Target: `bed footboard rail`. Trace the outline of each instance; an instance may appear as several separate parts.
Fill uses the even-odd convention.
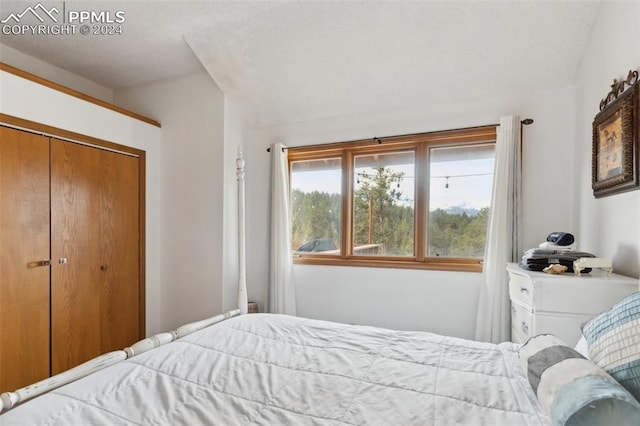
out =
[[[174,331],[161,333],[141,340],[130,346],[121,350],[106,353],[68,370],[28,386],[19,389],[13,392],[5,392],[0,395],[0,413],[5,412],[19,404],[108,367],[153,349],[167,344],[180,338],[240,314],[240,309],[236,309],[202,320],[186,324]]]
[[[0,395],[2,402],[1,413],[6,411],[20,403],[67,384],[71,382],[124,360],[128,357],[124,350],[118,350],[101,355],[80,365],[53,376],[49,378],[19,389],[14,392],[5,392]]]

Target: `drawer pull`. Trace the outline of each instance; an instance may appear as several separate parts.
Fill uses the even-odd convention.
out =
[[[521,325],[522,331],[526,334],[524,335],[528,335],[528,325],[523,321]]]
[[[524,287],[521,286],[520,289],[521,293],[527,293],[528,295],[529,291],[528,288]]]

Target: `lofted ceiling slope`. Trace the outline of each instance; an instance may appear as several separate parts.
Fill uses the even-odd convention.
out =
[[[566,86],[574,78],[599,7],[598,1],[278,1],[70,1],[63,2],[40,1],[47,8],[57,6],[67,12],[74,10],[125,12],[121,35],[44,35],[0,34],[0,42],[93,81],[116,90],[189,73],[204,67],[225,94],[238,98],[251,114],[250,120],[257,126],[376,111],[406,108],[451,99],[478,98],[498,93],[508,93],[522,88],[543,89]],[[39,2],[1,1],[0,20]]]

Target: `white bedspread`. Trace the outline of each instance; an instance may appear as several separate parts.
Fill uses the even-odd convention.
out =
[[[252,314],[233,318],[111,367],[19,406],[0,417],[0,425],[120,425],[143,424],[166,425],[347,425],[451,425],[455,424],[488,425],[545,425],[549,423],[520,368],[515,344],[492,345],[420,332],[407,332],[348,325],[276,315]]]

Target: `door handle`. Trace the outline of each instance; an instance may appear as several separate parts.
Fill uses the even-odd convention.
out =
[[[50,266],[51,264],[51,260],[49,259],[44,259],[46,260],[41,261],[41,266]]]

